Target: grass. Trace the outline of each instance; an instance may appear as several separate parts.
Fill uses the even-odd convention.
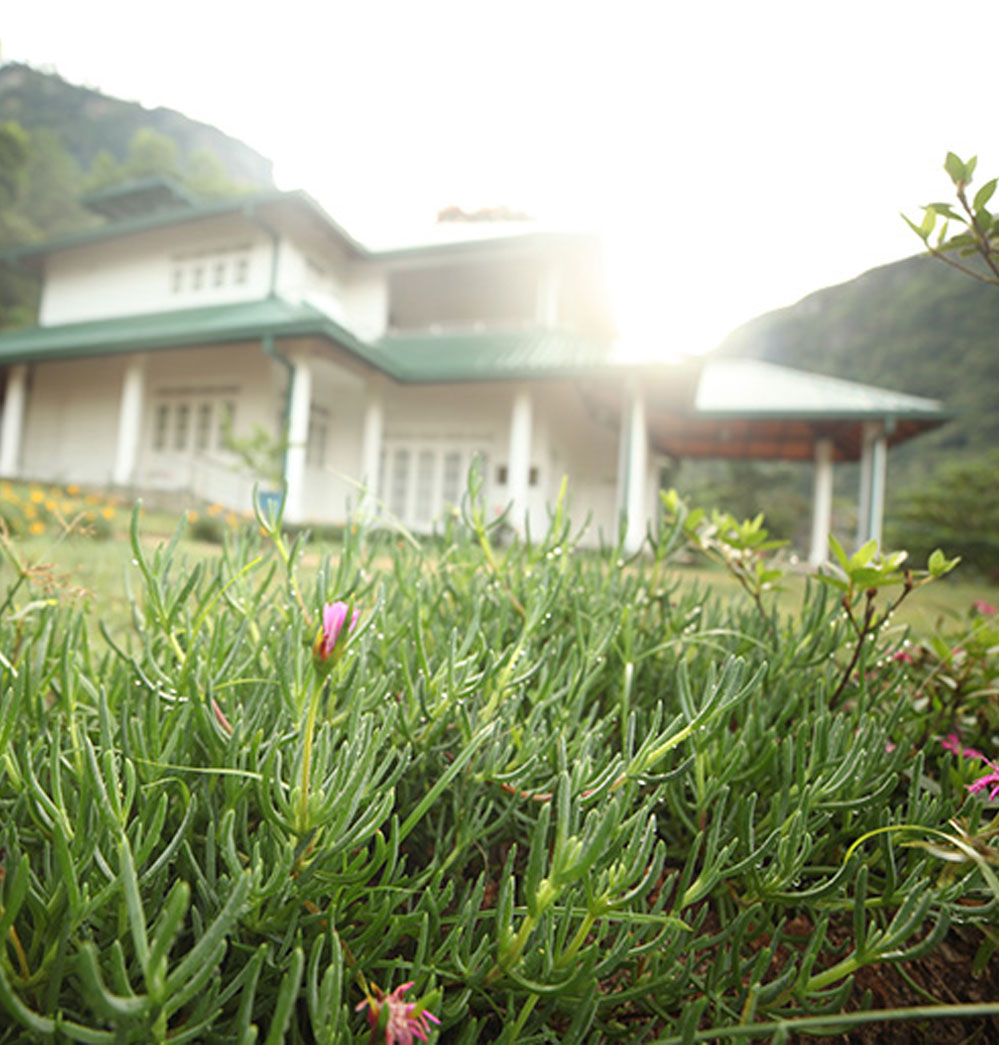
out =
[[[131,618],[127,586],[136,587],[127,529],[129,520],[127,506],[119,505],[111,523],[109,536],[96,540],[72,533],[67,537],[51,528],[47,535],[21,537],[17,545],[28,564],[49,571],[58,585],[73,589],[89,604],[90,613],[114,631],[128,627]],[[901,605],[894,620],[896,629],[908,628],[914,641],[938,632],[959,635],[969,616],[969,609],[976,600],[999,603],[999,590],[982,579],[963,576],[959,567],[952,575],[915,594]],[[682,588],[699,587],[722,599],[744,597],[736,579],[721,568],[712,566],[684,565],[672,568]],[[183,519],[180,513],[161,510],[143,511],[140,527],[144,542],[150,549],[174,538]],[[803,574],[787,574],[774,596],[781,617],[798,613],[803,603],[807,579]],[[189,518],[177,542],[181,557],[193,563],[220,555],[221,544],[192,537],[191,513],[185,513]],[[320,553],[337,553],[336,542],[312,540],[304,551],[305,565],[318,560]],[[271,547],[262,543],[262,554],[273,555]],[[0,563],[0,579],[10,563]]]
[[[938,953],[959,992],[990,937],[999,891],[992,867],[997,829],[967,785],[981,769],[938,741],[952,729],[982,750],[995,745],[994,653],[982,650],[938,669],[928,654],[894,664],[895,636],[867,642],[830,593],[793,576],[777,599],[779,629],[722,572],[671,565],[679,523],[661,534],[655,556],[615,566],[616,554],[572,554],[567,518],[533,546],[496,544],[474,495],[464,529],[424,545],[350,532],[290,554],[282,533],[267,540],[250,527],[221,557],[216,545],[175,534],[176,517],[145,515],[141,541],[129,548],[122,505],[103,540],[41,534],[7,545],[18,578],[4,608],[0,746],[3,872],[0,918],[0,1012],[17,1021],[0,1042],[52,1040],[63,1029],[73,1041],[342,1041],[364,1025],[356,1009],[403,980],[441,1021],[440,1041],[724,1040],[853,1027],[870,978],[900,961],[916,990],[889,994],[878,1021],[994,1014],[998,987],[956,995],[957,1009],[923,1006],[936,987],[921,963]],[[361,613],[337,657],[315,659],[316,607],[336,598]],[[989,590],[957,581],[914,594],[930,624],[942,613],[955,620]],[[110,652],[95,623],[130,633],[129,587],[143,606],[142,627]],[[86,585],[87,622],[55,592]],[[996,643],[993,619],[980,621],[982,642]],[[188,572],[177,559],[208,560],[210,569]],[[862,593],[870,582],[860,566],[850,579]]]

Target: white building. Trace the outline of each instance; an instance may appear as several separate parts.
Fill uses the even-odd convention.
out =
[[[590,514],[592,536],[614,537],[623,519],[629,547],[637,549],[656,512],[655,488],[660,454],[816,460],[816,548],[825,549],[833,460],[863,459],[862,536],[879,535],[886,447],[944,419],[938,403],[750,362],[629,365],[615,360],[612,319],[604,293],[599,246],[590,236],[488,227],[491,236],[389,250],[370,250],[351,237],[303,193],[269,192],[206,205],[159,179],[91,198],[107,223],[71,237],[7,252],[4,261],[37,271],[42,283],[37,327],[1,334],[0,476],[183,492],[247,511],[254,479],[226,446],[225,431],[245,437],[259,428],[284,445],[287,521],[343,522],[351,511],[394,518],[417,532],[429,532],[461,494],[473,456],[481,460],[488,504],[497,512],[511,506],[510,523],[538,534],[565,475],[576,515]]]

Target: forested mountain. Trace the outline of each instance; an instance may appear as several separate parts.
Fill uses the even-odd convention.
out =
[[[820,290],[790,307],[758,317],[733,332],[717,350],[719,354],[748,356],[942,400],[956,415],[949,424],[898,449],[892,456],[910,476],[917,458],[925,466],[999,447],[999,287],[984,285],[932,258],[915,257],[869,271],[848,283]]]
[[[56,76],[18,63],[0,64],[0,249],[47,239],[94,225],[102,219],[80,204],[81,195],[127,180],[165,174],[184,184],[193,194],[209,200],[272,185],[270,160],[215,128],[162,108],[152,110],[70,84]],[[29,324],[35,319],[36,281],[15,267],[0,267],[0,328]]]
[[[202,151],[215,155],[230,181],[247,186],[270,187],[273,183],[271,161],[249,147],[212,126],[193,120],[173,110],[162,108],[148,109],[138,104],[110,97],[92,89],[70,84],[57,75],[40,71],[23,64],[10,62],[0,65],[0,123],[12,121],[31,132],[51,131],[83,171],[89,171],[102,151],[122,163],[137,132],[150,130],[168,138],[176,144],[182,165]]]

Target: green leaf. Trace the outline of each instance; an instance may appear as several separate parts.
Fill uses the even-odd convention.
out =
[[[836,537],[830,533],[829,538],[829,545],[837,561],[845,572],[849,572],[849,561],[842,546]]]
[[[935,210],[931,207],[927,207],[922,221],[918,229],[916,229],[918,235],[925,240],[929,238],[933,231],[936,223],[937,216]]]
[[[848,564],[845,568],[848,573],[852,576],[854,570],[867,566],[875,556],[878,550],[879,543],[877,539],[872,539],[859,548],[850,559]]]
[[[957,155],[952,152],[948,152],[945,161],[944,166],[945,170],[955,184],[960,185],[966,182],[968,178],[965,164],[960,159]]]

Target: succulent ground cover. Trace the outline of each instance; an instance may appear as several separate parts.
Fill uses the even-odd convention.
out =
[[[343,1041],[542,1042],[782,1040],[876,1032],[882,1040],[935,1040],[933,1027],[996,1035],[995,980],[999,860],[991,778],[997,758],[997,617],[987,604],[971,610],[964,633],[910,645],[893,625],[893,610],[953,564],[936,554],[922,571],[868,546],[850,557],[838,547],[794,614],[778,613],[771,593],[781,574],[762,522],[689,511],[676,497],[664,497],[662,525],[639,556],[579,551],[562,505],[541,539],[502,543],[503,520],[487,522],[473,492],[437,545],[348,529],[339,555],[303,572],[302,546],[269,517],[230,536],[217,559],[185,564],[176,541],[147,552],[133,516],[132,630],[101,631],[5,538],[0,610],[0,1042],[334,1042]],[[678,580],[671,558],[693,546],[736,576],[745,596],[721,599]]]

